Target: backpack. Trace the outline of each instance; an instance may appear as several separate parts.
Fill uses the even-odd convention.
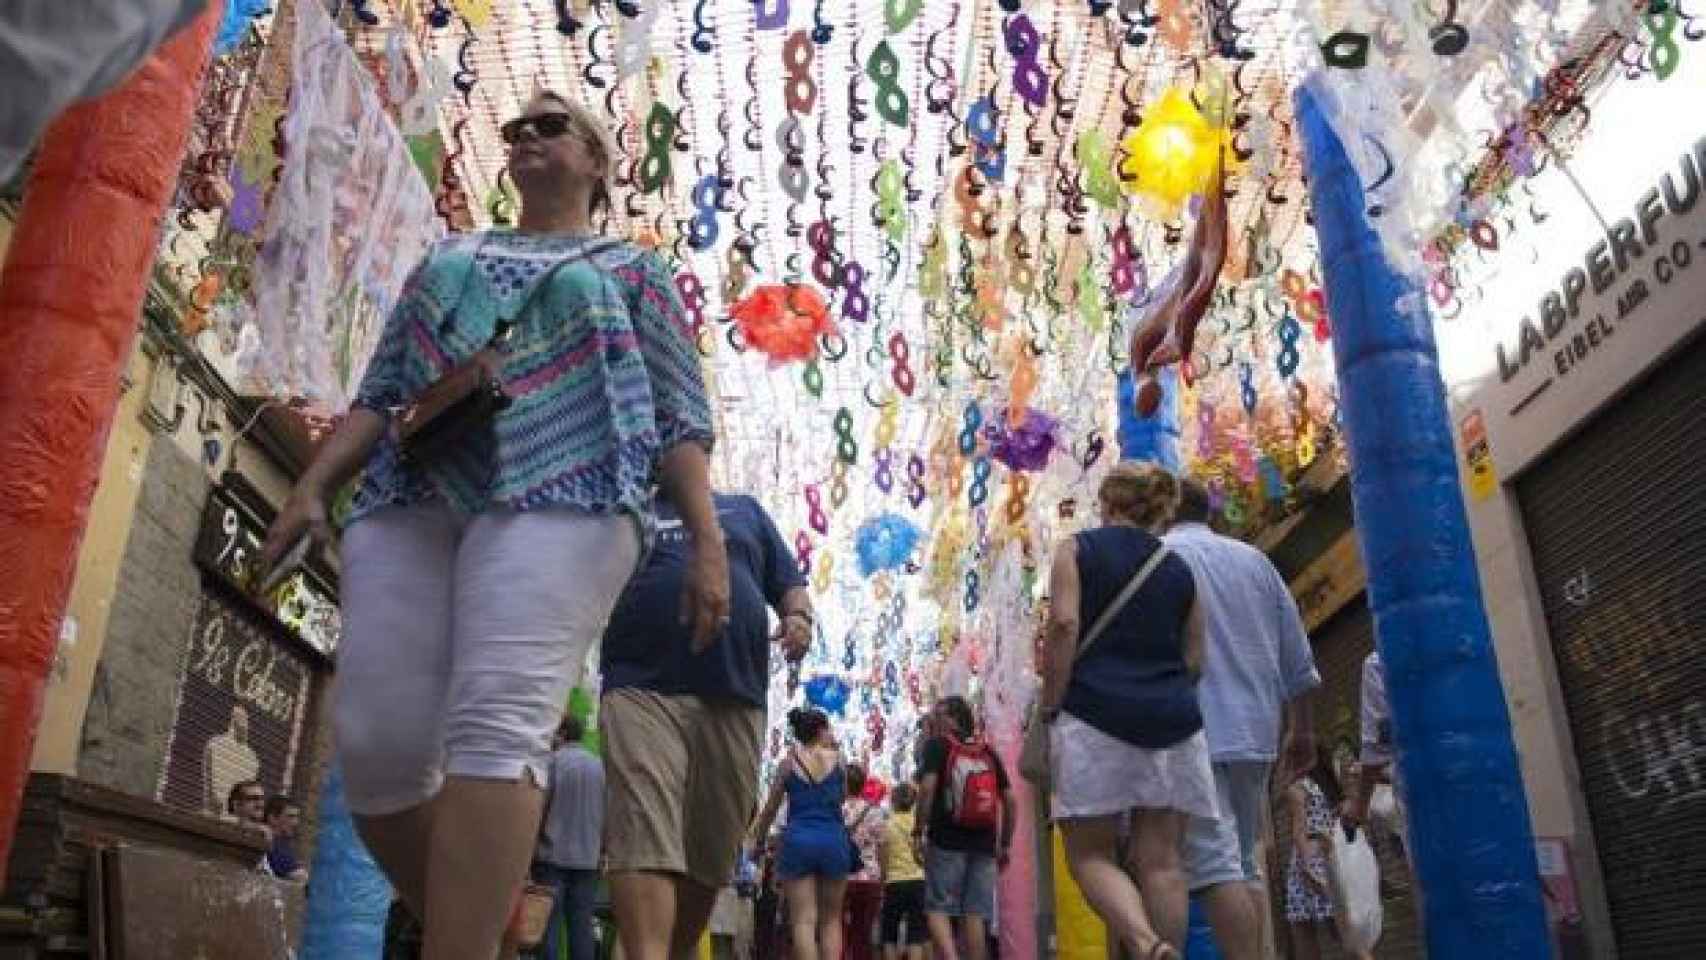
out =
[[[961,741],[951,736],[946,739],[949,746],[944,770],[947,810],[950,821],[958,827],[969,830],[992,831],[999,825],[1000,807],[1000,786],[995,765],[997,761],[989,747],[976,739]]]

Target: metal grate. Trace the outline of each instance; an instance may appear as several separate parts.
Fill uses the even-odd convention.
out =
[[[1590,422],[1572,439],[1518,481],[1517,485],[1621,954],[1625,960],[1695,959],[1706,951],[1706,780],[1706,547],[1706,393],[1706,337],[1698,337],[1626,398]]]
[[[304,754],[313,748],[311,737],[305,742],[309,722],[316,716],[320,673],[295,646],[275,635],[273,628],[226,594],[225,586],[205,581],[200,608],[186,648],[167,760],[161,779],[159,799],[170,806],[215,816],[225,816],[227,792],[239,781],[258,779],[269,793],[290,793],[302,799],[313,785],[301,775],[313,767]]]

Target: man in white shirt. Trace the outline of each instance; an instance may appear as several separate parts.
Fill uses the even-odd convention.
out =
[[[1408,846],[1405,834],[1405,811],[1395,763],[1390,708],[1383,665],[1378,650],[1367,655],[1363,663],[1360,694],[1361,734],[1360,773],[1356,790],[1347,798],[1344,816],[1352,825],[1363,825],[1368,821],[1371,799],[1381,782],[1392,783],[1396,823],[1393,829]]]
[[[1260,955],[1262,922],[1268,904],[1257,859],[1257,844],[1269,802],[1269,778],[1280,751],[1283,719],[1285,734],[1284,758],[1288,767],[1305,770],[1313,761],[1314,741],[1309,695],[1321,682],[1301,617],[1284,579],[1261,551],[1243,542],[1214,533],[1207,525],[1210,512],[1208,491],[1195,481],[1185,480],[1174,526],[1163,539],[1192,569],[1205,619],[1207,640],[1199,694],[1221,808],[1219,820],[1192,819],[1187,831],[1185,852],[1192,892],[1206,891],[1206,910],[1223,954],[1231,960],[1253,960]]]

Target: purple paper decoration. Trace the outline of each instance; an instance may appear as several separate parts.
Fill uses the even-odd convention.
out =
[[[1054,450],[1059,444],[1057,419],[1034,408],[1027,408],[1017,429],[1010,426],[1007,411],[1004,407],[983,430],[989,440],[991,456],[1012,470],[1023,471],[1039,471],[1045,467]]]

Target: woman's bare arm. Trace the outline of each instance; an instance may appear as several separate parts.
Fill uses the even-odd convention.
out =
[[[1050,610],[1044,647],[1042,707],[1045,715],[1059,709],[1069,681],[1079,636],[1081,595],[1079,575],[1076,560],[1076,541],[1069,538],[1057,547],[1050,577]]]
[[[363,407],[353,407],[301,477],[269,529],[262,555],[264,564],[270,566],[278,561],[303,532],[308,532],[323,546],[330,546],[336,537],[329,520],[328,503],[331,497],[353,478],[364,465],[387,427],[388,420],[381,414]]]

